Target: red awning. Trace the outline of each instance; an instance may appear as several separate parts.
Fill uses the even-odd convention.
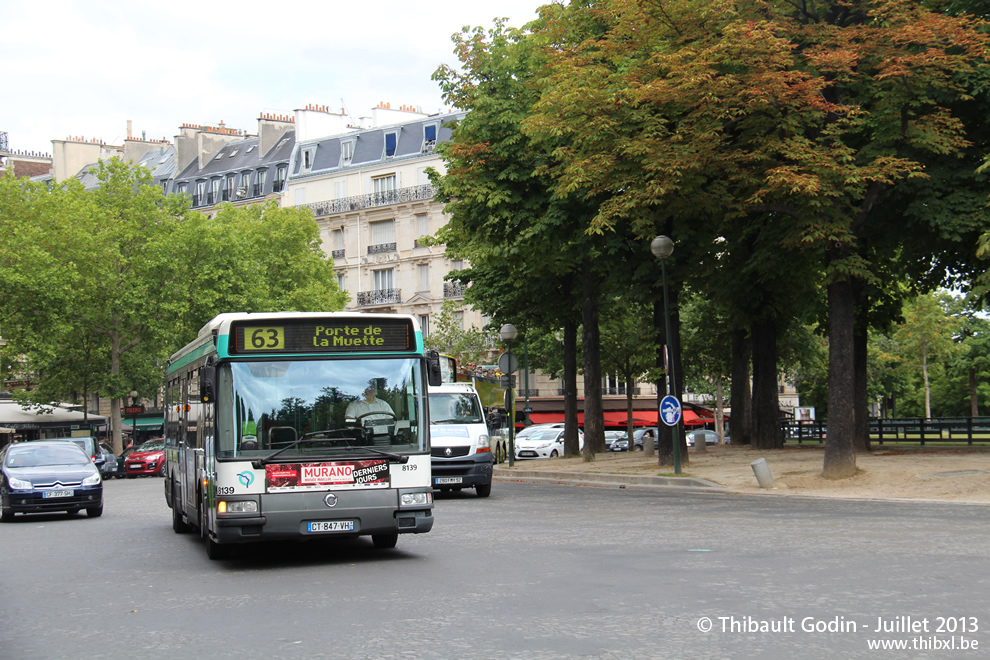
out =
[[[655,426],[657,422],[657,410],[634,410],[633,415],[634,426]],[[564,423],[564,413],[546,412],[534,412],[529,415],[530,420],[533,424],[554,423]],[[627,422],[627,413],[623,411],[607,411],[603,413],[605,424],[611,426],[625,426]],[[712,418],[702,418],[696,413],[690,410],[684,410],[683,415],[685,426],[696,426],[714,422]],[[578,425],[584,427],[584,411],[578,411]]]

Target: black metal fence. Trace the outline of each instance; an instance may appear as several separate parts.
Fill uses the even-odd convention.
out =
[[[928,418],[870,419],[869,430],[871,441],[879,445],[887,443],[917,444],[921,446],[928,444],[990,444],[990,417]],[[788,420],[782,423],[782,427],[785,443],[824,443],[827,432],[827,421],[812,420],[799,422]]]

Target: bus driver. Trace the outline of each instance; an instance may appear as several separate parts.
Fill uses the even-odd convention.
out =
[[[384,422],[391,422],[395,417],[393,410],[387,402],[376,398],[376,388],[373,382],[368,384],[363,393],[364,399],[359,399],[354,401],[349,404],[344,415],[349,419],[374,420],[381,420]],[[369,414],[370,413],[381,412],[386,414],[379,415]],[[367,414],[367,417],[360,417]]]

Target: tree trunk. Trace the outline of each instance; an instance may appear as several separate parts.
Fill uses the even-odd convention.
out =
[[[583,264],[582,283],[583,354],[585,395],[584,400],[584,453],[586,460],[593,460],[595,452],[604,451],[604,422],[602,404],[599,314],[597,307],[597,284],[590,259],[585,259]]]
[[[564,406],[565,428],[565,455],[575,455],[579,454],[577,394],[577,331],[578,323],[573,320],[567,320],[564,324],[563,332],[564,352]]]
[[[717,435],[717,443],[723,446],[725,439],[724,416],[723,383],[723,379],[720,375],[715,378],[716,395],[715,402],[715,431]]]
[[[979,411],[977,391],[976,371],[975,367],[970,366],[969,371],[970,406],[971,406],[970,416],[975,417],[979,416]]]
[[[866,328],[861,324],[857,324],[857,329],[854,336],[854,378],[855,382],[854,399],[854,447],[857,452],[868,452],[872,450],[869,431],[869,406],[867,386],[868,381],[867,366],[868,339]]]
[[[926,419],[932,419],[931,408],[931,394],[927,354],[927,343],[922,340],[922,367],[924,387]]]
[[[853,338],[855,315],[852,288],[848,280],[831,283],[828,287],[829,313],[829,371],[828,422],[824,458],[823,477],[833,479],[850,477],[856,474],[856,459],[854,443],[854,398],[855,388],[853,363],[854,357],[854,342]]]
[[[746,329],[740,329],[732,332],[732,369],[730,387],[730,400],[731,416],[730,423],[732,444],[751,445],[753,431],[751,409],[752,401],[750,375],[751,343]]]
[[[754,431],[752,443],[755,448],[764,449],[775,449],[783,446],[783,439],[780,427],[780,417],[776,338],[776,323],[772,320],[755,322],[752,331],[753,383],[752,408]]]
[[[123,451],[123,445],[121,423],[121,398],[118,396],[113,396],[110,401],[111,409],[112,443],[113,452],[119,456]],[[119,381],[121,358],[121,353],[120,337],[118,333],[114,332],[110,334],[111,344],[110,364],[111,382],[115,386],[119,386]]]

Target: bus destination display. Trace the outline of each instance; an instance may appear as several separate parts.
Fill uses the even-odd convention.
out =
[[[352,318],[348,320],[339,320],[331,318],[296,321],[273,319],[263,321],[237,322],[231,324],[233,341],[229,351],[233,354],[292,354],[315,353],[381,352],[416,350],[416,344],[412,324],[408,319],[390,319],[356,320]]]

